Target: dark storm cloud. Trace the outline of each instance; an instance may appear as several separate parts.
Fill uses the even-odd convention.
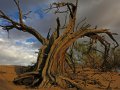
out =
[[[40,4],[41,4],[47,0],[20,0],[21,7],[22,7],[26,9],[27,8],[31,8],[31,6],[36,6]],[[0,8],[6,11],[10,11],[10,9],[13,10],[16,8],[15,5],[14,0],[1,0],[0,3]]]
[[[119,31],[120,25],[120,17],[119,19],[120,13],[120,0],[114,0],[116,1],[112,0],[80,0],[81,2],[79,4],[78,14],[78,18],[85,17],[87,17],[88,24],[89,23],[93,26],[99,25],[97,26],[100,28],[107,28],[111,30],[109,31],[115,32],[119,34],[120,34],[120,29]],[[116,35],[116,39],[119,41],[117,42],[120,42],[119,37],[120,39],[120,35],[119,35],[117,37]]]

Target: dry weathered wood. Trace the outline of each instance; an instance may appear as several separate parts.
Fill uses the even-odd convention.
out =
[[[88,88],[86,88],[81,85],[78,83],[77,83],[74,81],[68,78],[63,76],[60,76],[58,77],[66,81],[68,81],[71,85],[75,86],[78,90],[91,90]]]
[[[34,70],[18,76],[14,81],[20,83],[21,85],[21,83],[26,85],[25,81],[24,83],[20,82],[25,80],[24,79],[32,78],[32,82],[30,86],[35,86],[39,85],[42,87],[46,87],[54,84],[57,85],[61,85],[62,82],[61,81],[63,80],[64,87],[67,87],[67,85],[65,81],[69,82],[69,83],[77,88],[81,89],[81,86],[77,83],[69,78],[63,77],[65,73],[66,54],[66,53],[68,49],[78,38],[82,38],[85,36],[86,36],[94,40],[94,39],[100,41],[104,46],[105,44],[105,55],[109,54],[108,53],[108,45],[107,47],[108,42],[104,39],[99,36],[100,33],[104,33],[108,35],[117,45],[115,46],[119,46],[118,45],[117,41],[113,38],[112,34],[107,30],[109,29],[102,29],[90,28],[91,25],[90,24],[84,25],[84,23],[82,27],[78,28],[78,30],[74,31],[76,22],[76,16],[78,0],[76,0],[76,4],[75,5],[71,3],[63,3],[65,2],[59,3],[55,3],[51,4],[56,6],[54,7],[50,6],[52,7],[49,9],[56,8],[57,8],[58,11],[60,8],[61,7],[67,7],[67,11],[69,11],[69,17],[70,15],[68,22],[64,31],[60,35],[60,19],[58,18],[56,19],[57,23],[57,27],[55,31],[53,32],[51,36],[50,37],[50,32],[49,30],[47,38],[45,38],[33,28],[28,26],[23,23],[22,18],[23,18],[22,11],[19,4],[19,1],[14,0],[14,1],[17,6],[19,13],[19,21],[21,22],[16,22],[14,21],[9,17],[1,10],[0,11],[0,18],[4,19],[11,23],[11,26],[3,26],[1,25],[5,30],[10,29],[16,28],[16,29],[24,31],[29,33],[36,37],[42,44],[39,51],[37,61],[34,67]],[[70,65],[69,60],[71,59],[68,59],[68,64],[71,68],[72,70],[73,65]],[[60,77],[57,77],[58,76]]]

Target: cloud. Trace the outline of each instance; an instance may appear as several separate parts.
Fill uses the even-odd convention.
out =
[[[18,45],[18,44],[15,43],[19,41],[16,41],[6,39],[0,38],[0,52],[1,50],[0,55],[0,64],[7,64],[12,65],[10,64],[15,65],[27,65],[32,63],[30,62],[36,61],[36,58],[37,54],[35,54],[35,51],[37,51],[37,49],[32,47],[33,43],[24,41],[20,42],[20,41],[18,42],[22,43]]]
[[[3,64],[12,65],[10,64],[15,65],[27,65],[32,63],[30,62],[36,61],[37,55],[36,53],[35,55],[35,51],[38,51],[38,47],[35,47],[35,45],[39,43],[38,42],[35,38],[30,37],[32,38],[20,39],[22,40],[18,39],[12,39],[7,37],[7,33],[5,31],[1,30],[0,31],[1,31],[0,34],[0,64]]]
[[[110,29],[111,32],[115,32],[119,34],[120,34],[120,29],[119,31],[120,25],[119,26],[120,20],[119,18],[120,14],[120,0],[115,0],[117,1],[111,0],[80,0],[79,3],[78,7],[79,7],[77,14],[78,21],[80,21],[81,17],[84,18],[82,17],[87,17],[87,22],[93,26],[96,26],[97,24],[98,28],[106,28]],[[119,43],[120,41],[120,35],[114,37],[116,38]]]
[[[7,35],[8,35],[6,31],[3,31],[0,27],[0,64],[30,64],[31,61],[35,61],[37,56],[33,53],[40,47],[41,44],[35,38],[35,37],[30,34],[21,31],[15,30],[16,29],[10,31],[10,38],[8,39]],[[77,16],[77,21],[80,21],[83,17],[87,17],[87,21],[93,26],[98,25],[99,28],[108,28],[113,32],[118,32],[116,33],[120,34],[120,29],[119,31],[120,25],[120,18],[119,20],[120,12],[120,0],[79,0]],[[45,14],[43,11],[43,9],[47,8],[51,2],[56,2],[54,1],[62,2],[60,1],[70,2],[74,2],[74,0],[20,0],[21,8],[22,6],[23,13],[27,13],[28,11],[32,11],[32,13],[27,16],[31,18],[24,19],[24,22],[28,25],[33,27],[45,37],[47,36],[47,32],[51,26],[53,31],[56,27],[56,17],[59,16],[60,16],[61,22],[63,25],[64,17],[65,17],[64,14],[56,15],[52,14],[54,13]],[[4,11],[15,20],[17,21],[18,19],[18,12],[13,0],[1,0],[0,7],[0,9]],[[120,39],[120,35],[119,35],[117,36],[116,37],[119,42],[120,42],[119,37]],[[0,24],[3,23],[0,18]]]

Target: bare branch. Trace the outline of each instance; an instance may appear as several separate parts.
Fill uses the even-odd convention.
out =
[[[114,38],[111,32],[108,32],[106,33],[116,44],[114,48],[114,49],[118,47],[120,45],[118,43]]]
[[[58,9],[54,12],[57,13],[65,13],[69,11],[70,13],[71,18],[73,18],[74,15],[75,17],[75,13],[77,9],[77,5],[76,7],[73,3],[65,3],[63,2],[59,3],[60,2],[56,3],[50,4],[50,7],[47,9],[44,10],[48,12],[51,10],[55,8]],[[64,11],[59,11],[60,6],[61,7],[65,7],[63,6],[67,6],[68,10]],[[76,6],[78,3],[78,1],[76,1]]]
[[[48,40],[43,37],[40,33],[33,28],[25,25],[23,29],[23,26],[22,29],[27,30],[25,31],[31,34],[37,38],[43,45],[46,45],[48,42]]]
[[[60,25],[60,21],[58,17],[57,16],[56,22],[57,20],[57,37],[58,39],[60,32],[59,34]]]
[[[20,24],[16,22],[9,17],[1,10],[0,11],[0,18],[4,19],[11,23],[15,25],[20,25]]]
[[[33,11],[30,11],[24,14],[22,15],[25,16],[29,15],[29,14]]]
[[[86,17],[78,23],[76,27],[76,31],[77,30],[80,24],[86,20]]]
[[[17,22],[13,20],[9,17],[2,11],[0,9],[0,18],[1,18],[8,21],[11,25],[7,25],[3,26],[1,24],[1,28],[2,26],[4,30],[8,30],[9,28],[9,30],[15,28],[18,30],[24,30],[29,33],[35,36],[42,44],[46,44],[47,42],[47,40],[39,33],[34,29],[32,27],[28,27],[28,26],[24,24],[24,26],[23,28],[23,24]]]
[[[15,3],[18,9],[19,13],[19,20],[21,25],[24,26],[23,19],[22,11],[20,7],[19,0],[14,0]]]
[[[47,44],[48,40],[47,42],[47,38],[46,40],[40,33],[37,32],[39,31],[37,31],[31,27],[28,26],[24,24],[22,19],[23,19],[22,11],[19,4],[19,0],[14,0],[15,3],[18,9],[19,13],[19,20],[20,22],[19,23],[13,20],[8,16],[1,10],[0,11],[0,18],[4,19],[2,20],[7,20],[7,22],[8,22],[12,25],[7,25],[3,26],[1,24],[1,28],[2,26],[5,31],[6,29],[7,31],[12,29],[15,28],[18,30],[26,31],[27,32],[33,35],[43,44]],[[24,15],[27,15],[32,12],[30,11],[26,14]]]
[[[69,8],[71,18],[73,18],[73,13],[69,5],[70,4],[67,4],[68,10]]]
[[[47,35],[47,40],[51,39],[50,38],[50,34],[51,28],[50,28]]]
[[[10,25],[6,26],[0,25],[1,28],[2,26],[2,29],[6,30],[10,30],[14,28],[14,25]]]
[[[23,13],[23,17],[27,18],[31,18],[27,16],[33,11],[30,11],[28,12],[24,14]]]

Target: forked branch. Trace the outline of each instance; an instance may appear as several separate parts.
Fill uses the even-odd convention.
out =
[[[24,26],[23,19],[22,11],[20,7],[20,3],[19,0],[14,0],[15,3],[18,9],[19,13],[19,20],[21,25]]]
[[[23,18],[22,11],[19,4],[19,0],[14,0],[14,1],[18,8],[19,14],[19,21],[21,22],[17,22],[12,19],[8,16],[1,10],[0,11],[0,18],[4,21],[2,22],[6,21],[11,25],[0,25],[2,27],[3,27],[4,30],[12,30],[14,28],[21,31],[27,32],[31,34],[37,38],[43,45],[47,44],[48,40],[47,42],[47,38],[46,40],[38,31],[33,28],[28,26],[23,23]]]

